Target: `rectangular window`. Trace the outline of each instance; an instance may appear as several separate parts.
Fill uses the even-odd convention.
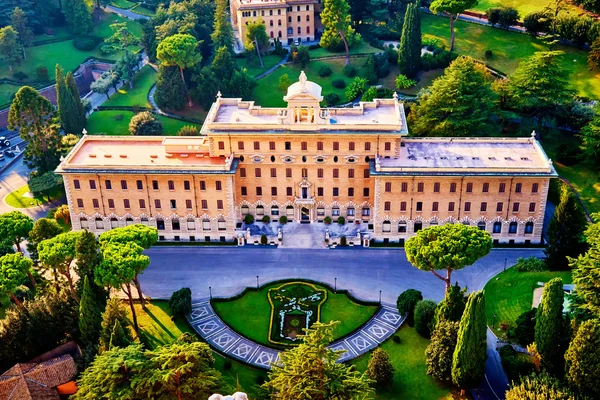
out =
[[[206,183],[205,181],[201,181],[199,182],[200,190],[205,191],[206,189]]]
[[[450,212],[454,212],[455,208],[455,202],[449,202],[448,207],[448,211]]]
[[[323,196],[324,191],[323,187],[319,187],[318,189],[317,187],[317,195],[319,196]]]
[[[286,178],[292,178],[292,169],[290,168],[286,168]]]
[[[537,183],[533,183],[532,186],[532,193],[538,193],[539,188],[539,184]]]
[[[417,192],[421,192],[420,193],[424,192],[424,184],[423,182],[419,182],[417,185]]]
[[[112,199],[108,199],[108,208],[110,209],[114,209],[115,207],[114,200]]]
[[[422,211],[423,203],[421,202],[417,202],[416,205],[416,211],[420,212]]]
[[[140,209],[144,209],[146,208],[145,201],[144,199],[139,199],[139,205]]]
[[[108,190],[112,190],[112,184],[110,180],[105,180],[105,189]]]
[[[241,195],[243,196],[247,196],[247,188],[245,187],[241,187]]]
[[[74,189],[79,190],[80,190],[80,181],[76,179],[76,180],[73,181],[73,183]]]
[[[189,191],[190,191],[190,181],[186,180],[185,182],[184,180],[184,190]]]
[[[487,212],[487,202],[482,202],[480,206],[480,211],[483,212]]]
[[[504,183],[500,183],[499,186],[499,193],[504,193],[505,191],[506,184]]]
[[[98,209],[99,207],[99,203],[98,199],[92,199],[93,208]]]
[[[434,193],[439,193],[440,191],[440,183],[436,182],[435,184],[434,182],[434,187],[433,189]]]
[[[225,143],[223,141],[219,141],[218,144],[218,149],[220,150],[224,150],[225,148]]]
[[[291,150],[291,142],[285,142],[285,150]]]
[[[401,185],[401,192],[405,192],[404,193],[408,191],[408,184],[407,182],[403,182]]]
[[[152,182],[152,186],[153,190],[159,190],[159,185],[157,180],[153,180]]]
[[[498,202],[497,205],[497,212],[502,212],[503,208],[503,204],[502,202]]]
[[[334,170],[333,168],[333,178],[339,178],[339,169],[335,168]]]
[[[519,210],[520,203],[519,202],[515,202],[514,204],[513,202],[513,207],[512,211],[514,212],[518,212]]]
[[[180,221],[177,219],[172,219],[171,224],[172,222],[172,229],[175,230],[180,230]],[[175,240],[179,240],[176,236]]]
[[[384,147],[385,151],[391,151],[391,142],[385,142]]]
[[[333,142],[333,150],[335,151],[339,151],[339,142]]]
[[[349,151],[354,151],[355,149],[355,142],[349,142]]]
[[[269,144],[269,149],[272,151],[274,151],[276,148],[275,142],[274,141],[270,141]]]
[[[348,177],[349,179],[353,179],[354,177],[354,169],[349,169],[348,172]]]
[[[256,195],[258,196],[262,196],[262,187],[256,187]]]
[[[323,142],[317,142],[317,149],[318,151],[322,151],[323,149]]]
[[[175,189],[174,181],[170,180],[168,182],[168,190],[172,191],[176,190]]]
[[[529,205],[529,212],[535,212],[536,207],[536,203],[535,202],[531,202]]]
[[[369,197],[369,188],[364,188],[363,191],[363,197]]]
[[[201,208],[205,210],[208,209],[208,201],[206,200],[201,200]]]
[[[217,208],[218,210],[222,210],[223,208],[223,200],[217,200]]]
[[[385,185],[385,192],[391,192],[392,188],[392,186],[391,182],[386,182]]]
[[[301,176],[304,178],[307,178],[308,176],[308,169],[306,168],[302,168],[301,172]]]
[[[277,172],[276,168],[271,168],[270,173],[271,177],[274,178],[276,177],[276,170]]]
[[[301,150],[303,151],[307,151],[307,142],[301,142]]]
[[[464,211],[466,212],[470,212],[471,208],[471,202],[465,202],[464,207]]]
[[[388,211],[387,212],[391,211],[391,202],[387,201],[384,204],[384,211]]]
[[[364,178],[366,179],[370,178],[370,171],[367,167],[367,169],[364,169]]]
[[[245,178],[246,176],[246,169],[244,168],[240,168],[240,176],[241,178]]]
[[[489,191],[489,183],[483,183],[482,192],[484,193],[488,193]]]
[[[244,150],[244,142],[242,141],[238,141],[238,150]]]
[[[522,189],[522,184],[520,183],[516,183],[515,188],[515,193],[521,193]]]
[[[333,189],[333,196],[337,196],[335,197],[339,196],[339,188],[335,187]]]
[[[261,176],[261,169],[259,168],[255,168],[255,176],[256,178],[260,178]]]
[[[437,202],[433,202],[432,205],[432,211],[434,212],[438,212],[439,203]]]
[[[143,190],[143,184],[142,180],[138,180],[137,179],[136,184],[138,190]]]
[[[402,212],[406,211],[407,207],[407,202],[403,201],[400,204],[400,211],[402,211]]]
[[[354,195],[354,188],[348,188],[348,197],[353,197]]]
[[[254,150],[260,150],[260,142],[256,141],[254,143]]]
[[[286,187],[286,195],[288,196],[292,196],[293,194],[293,188],[291,187]]]
[[[473,183],[467,183],[466,188],[466,192],[468,193],[472,193],[473,189]]]
[[[318,168],[317,171],[317,177],[319,178],[323,178],[324,174],[324,170],[322,168]]]
[[[450,191],[451,193],[455,193],[457,189],[457,184],[454,182],[450,184]]]
[[[83,208],[84,206],[84,204],[83,199],[77,199],[77,207],[79,208]]]
[[[217,191],[221,191],[222,189],[222,185],[221,181],[216,181],[215,183],[216,189]]]
[[[124,204],[124,208],[126,209],[130,209],[130,201],[129,199],[125,199],[123,200]]]
[[[155,199],[155,209],[161,209],[161,201],[159,199]]]
[[[277,196],[277,187],[271,187],[271,195],[273,196]]]
[[[365,142],[364,147],[365,151],[370,151],[371,149],[371,143],[369,142]]]
[[[192,208],[192,200],[186,200],[186,208],[187,210],[191,210]]]

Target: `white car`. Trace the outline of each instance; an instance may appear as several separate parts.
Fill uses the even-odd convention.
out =
[[[294,43],[295,46],[300,46],[301,42],[298,38]]]
[[[0,137],[0,147],[9,147],[10,145],[10,141],[5,138],[7,137],[1,136]]]

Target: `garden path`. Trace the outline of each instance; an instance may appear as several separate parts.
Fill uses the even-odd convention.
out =
[[[111,5],[108,5],[102,8],[106,9],[105,10],[122,16],[133,20],[148,19],[150,17],[135,12],[130,10],[124,9],[119,8]]]
[[[277,362],[280,351],[251,341],[235,332],[223,322],[213,310],[209,299],[205,298],[192,305],[192,311],[187,317],[190,324],[196,332],[218,351],[238,360],[260,368],[270,369],[271,363]],[[394,305],[383,303],[381,309],[364,325],[360,329],[348,336],[332,343],[328,347],[334,350],[344,350],[337,362],[343,362],[357,357],[378,346],[395,333],[405,319],[399,315],[397,308]]]

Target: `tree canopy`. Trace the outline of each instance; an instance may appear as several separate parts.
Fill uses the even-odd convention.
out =
[[[434,13],[442,12],[448,14],[450,18],[451,42],[449,51],[451,52],[454,48],[455,36],[455,32],[454,25],[459,15],[466,10],[471,8],[478,4],[478,0],[433,0],[429,6],[430,10]]]
[[[558,380],[553,378],[546,373],[542,373],[538,374],[534,374],[522,378],[520,382],[514,381],[511,385],[510,389],[506,392],[506,400],[540,399],[559,400],[575,400],[575,398],[567,388],[563,388]]]
[[[535,341],[537,350],[540,355],[542,367],[553,375],[558,376],[562,373],[564,364],[564,356],[565,350],[558,339],[565,335],[563,316],[563,306],[564,298],[563,283],[561,278],[554,278],[544,285],[544,289],[543,296],[536,315],[535,336]]]
[[[21,310],[26,311],[22,303],[14,294],[17,288],[22,285],[23,280],[27,278],[28,273],[31,269],[33,264],[31,259],[25,257],[20,253],[15,253],[13,254],[7,254],[0,257],[0,294],[9,296]]]
[[[73,231],[60,234],[52,238],[45,240],[38,244],[38,256],[41,263],[47,268],[53,269],[54,273],[59,273],[65,277],[68,283],[72,296],[77,300],[79,299],[76,292],[71,272],[71,264],[75,257],[76,253],[76,243],[80,236],[80,232],[73,232]]]
[[[321,15],[321,20],[324,30],[320,40],[320,46],[335,50],[341,46],[338,45],[343,44],[346,54],[346,59],[345,64],[349,65],[349,48],[355,44],[359,43],[361,40],[360,34],[357,33],[351,25],[350,8],[347,0],[324,0]]]
[[[17,31],[19,39],[23,47],[30,47],[34,37],[33,31],[31,30],[27,14],[19,7],[15,7],[12,13],[11,17],[11,21],[10,25]]]
[[[584,322],[580,325],[565,355],[566,365],[566,376],[570,385],[578,390],[578,392],[591,398],[600,398],[600,388],[597,386],[600,379],[600,320],[596,319],[592,319]]]
[[[70,31],[75,35],[85,35],[92,31],[93,25],[91,15],[91,9],[85,0],[70,0],[64,2],[62,9],[63,12]]]
[[[34,196],[45,196],[48,202],[52,201],[50,195],[58,190],[60,190],[63,184],[62,176],[58,175],[53,172],[47,172],[41,175],[31,178],[28,184],[29,188],[31,192]]]
[[[19,43],[18,34],[13,27],[9,25],[0,29],[0,56],[6,61],[9,66],[10,71],[12,71],[14,67],[19,66],[23,60],[23,55],[21,47]]]
[[[229,7],[227,0],[216,0],[216,7],[214,15],[213,32],[211,36],[214,48],[220,49],[218,48],[225,47],[229,53],[233,53],[233,45],[235,41],[235,36],[228,11]]]
[[[421,61],[421,28],[419,10],[417,4],[410,3],[407,8],[403,25],[398,54],[398,62],[400,73],[410,78],[414,78],[417,74],[419,70]]]

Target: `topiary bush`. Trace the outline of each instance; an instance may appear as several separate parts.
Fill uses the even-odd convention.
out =
[[[541,272],[546,270],[546,264],[543,260],[536,257],[528,257],[526,258],[520,257],[514,267],[514,270],[518,272]]]
[[[393,338],[393,342],[397,344],[399,344],[401,341],[400,337],[398,335],[394,335]]]
[[[331,68],[327,65],[322,65],[319,70],[318,74],[322,77],[327,77],[331,75],[332,73],[332,72]]]
[[[343,72],[344,75],[351,78],[355,77],[357,73],[357,71],[355,67],[349,64],[344,67]]]
[[[77,49],[83,51],[93,51],[96,47],[103,39],[95,36],[76,36],[73,40],[73,46]]]
[[[332,220],[331,217],[327,216],[324,219],[324,223],[328,225],[331,224]]]
[[[174,317],[180,316],[184,316],[190,313],[192,309],[191,298],[191,290],[188,288],[183,288],[173,293],[169,301],[169,307],[170,307]]]
[[[332,86],[339,89],[344,89],[346,86],[346,82],[342,79],[334,79],[332,82]]]
[[[340,246],[347,246],[347,240],[346,236],[341,236],[340,239]]]
[[[345,218],[343,216],[339,216],[337,220],[337,223],[340,225],[344,225],[345,223]]]
[[[407,315],[407,322],[409,326],[413,326],[414,318],[414,309],[417,303],[423,299],[422,293],[415,289],[408,289],[400,294],[397,300],[397,306],[398,310],[401,315]]]
[[[260,243],[263,245],[267,245],[268,243],[268,239],[266,235],[264,233],[262,236],[261,234]]]
[[[416,331],[422,336],[426,338],[430,338],[432,328],[432,324],[437,306],[435,302],[431,300],[420,300],[416,305],[414,311],[414,326]]]
[[[250,225],[254,223],[254,216],[251,214],[246,214],[244,217],[244,222],[247,224],[245,225]]]
[[[285,225],[288,221],[288,220],[287,216],[281,216],[279,219],[279,223],[283,225]]]
[[[331,106],[337,104],[340,100],[339,96],[335,93],[330,93],[326,95],[324,99],[326,104],[329,106]]]
[[[264,217],[263,215],[262,222],[266,224],[270,223],[271,219],[270,216],[266,215]]]

